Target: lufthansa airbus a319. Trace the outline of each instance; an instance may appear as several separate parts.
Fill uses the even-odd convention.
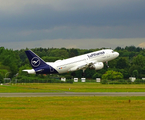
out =
[[[107,62],[116,58],[119,56],[119,53],[114,51],[111,49],[105,49],[97,51],[82,55],[66,59],[62,60],[58,60],[54,62],[46,62],[40,58],[40,57],[30,50],[26,51],[25,52],[33,69],[27,70],[22,70],[28,72],[30,74],[60,74],[68,72],[76,71],[82,69],[84,72],[88,67],[90,68],[94,68],[95,70],[99,70],[103,68],[104,66],[103,62]]]

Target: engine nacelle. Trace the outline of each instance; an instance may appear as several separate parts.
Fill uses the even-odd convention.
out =
[[[103,62],[98,62],[94,64],[90,67],[93,68],[96,70],[99,70],[103,68],[104,66]]]

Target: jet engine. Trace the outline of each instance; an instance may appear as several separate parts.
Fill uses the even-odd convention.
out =
[[[95,70],[99,70],[103,68],[104,66],[103,62],[98,62],[94,64],[89,68],[94,68]]]

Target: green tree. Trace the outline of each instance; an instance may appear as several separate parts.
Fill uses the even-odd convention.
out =
[[[102,79],[111,80],[122,79],[123,78],[123,74],[120,72],[115,71],[111,70],[107,71],[106,73],[102,75]]]
[[[124,58],[120,57],[117,61],[116,68],[123,69],[127,68],[129,65],[129,64],[126,58]]]
[[[93,69],[89,69],[89,68],[85,70],[85,76],[84,77],[88,78],[92,78],[92,76],[97,72]]]
[[[128,69],[118,69],[118,71],[122,73],[125,79],[128,79],[130,77]]]
[[[141,55],[139,55],[133,58],[133,64],[137,65],[141,67],[145,66],[145,57]]]
[[[103,77],[101,76],[103,75],[98,72],[96,72],[92,77],[94,79],[99,78]]]
[[[78,50],[73,48],[69,50],[69,57],[79,56],[78,55]]]
[[[139,71],[135,70],[133,72],[133,77],[139,78],[138,77],[138,72]]]
[[[0,52],[1,50],[0,55],[0,60],[2,65],[7,66],[10,68],[11,76],[11,77],[17,73],[18,71],[18,67],[20,64],[19,65],[20,61],[19,56],[16,54],[15,53],[13,50],[10,50],[1,48]]]
[[[136,51],[136,47],[134,46],[126,46],[125,49],[131,52],[134,51]]]
[[[55,57],[43,56],[42,59],[47,62],[56,62],[54,61],[61,59],[59,57]]]
[[[0,72],[0,83],[3,83],[3,76]]]
[[[52,49],[50,53],[49,54],[50,57],[59,57],[61,59],[70,57],[69,56],[69,55],[66,49]]]
[[[17,60],[12,56],[11,55],[7,55],[3,61],[2,64],[6,66],[9,66],[11,71],[12,76],[13,75],[17,73],[18,72],[18,68],[17,64],[18,64]]]
[[[129,69],[129,72],[130,76],[133,76],[133,71],[136,70],[138,71],[138,77],[142,77],[139,75],[141,74],[141,70],[142,68],[138,65],[133,64]]]

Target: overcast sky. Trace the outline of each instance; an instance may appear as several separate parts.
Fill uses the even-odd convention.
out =
[[[84,49],[101,48],[103,47],[115,49],[118,46],[123,47],[132,45],[137,46],[145,47],[145,0],[0,0],[0,46],[4,46],[5,48],[14,49],[36,48],[36,47],[53,48],[60,48],[64,47],[69,48],[79,48]]]

